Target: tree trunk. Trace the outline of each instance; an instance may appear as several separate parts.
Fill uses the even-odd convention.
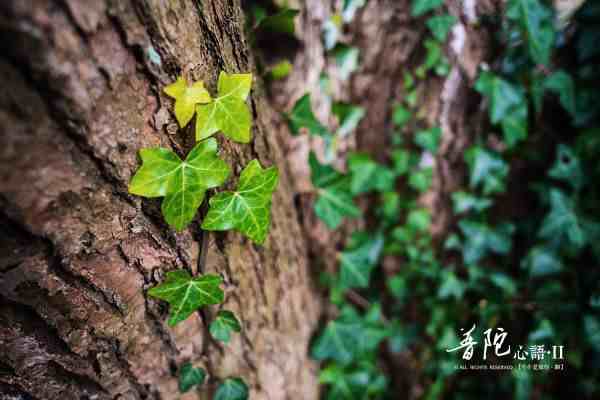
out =
[[[255,83],[251,100],[254,122],[252,144],[240,145],[219,138],[224,156],[236,174],[254,157],[264,165],[278,165],[282,177],[273,199],[271,232],[265,246],[255,246],[238,234],[201,232],[198,221],[180,235],[168,228],[160,214],[160,200],[143,200],[127,193],[127,184],[139,165],[137,153],[142,147],[166,146],[183,155],[194,145],[192,128],[179,130],[171,113],[172,103],[161,91],[181,73],[193,80],[201,79],[214,91],[219,71],[246,72],[254,68],[243,30],[243,16],[238,0],[161,1],[157,0],[11,0],[0,2],[0,73],[4,78],[0,90],[0,174],[0,398],[43,399],[178,399],[177,368],[187,360],[209,371],[209,384],[184,398],[208,398],[218,379],[240,375],[251,387],[251,399],[317,399],[316,366],[308,360],[307,345],[320,312],[307,264],[307,248],[294,206],[292,182],[280,145],[288,130],[269,105],[259,84]],[[184,268],[196,273],[220,273],[227,289],[224,307],[237,313],[244,330],[224,346],[210,339],[206,326],[219,308],[210,306],[173,328],[166,327],[166,305],[147,296],[147,289],[161,281],[165,271]]]

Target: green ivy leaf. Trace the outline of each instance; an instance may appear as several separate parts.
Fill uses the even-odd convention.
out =
[[[213,138],[199,143],[192,149],[184,161],[170,150],[163,148],[149,148],[140,150],[142,165],[133,177],[129,185],[129,192],[144,197],[165,197],[162,204],[162,212],[168,224],[177,230],[182,230],[190,223],[203,200],[207,189],[214,188],[224,183],[230,173],[230,167],[217,156],[217,142]]]
[[[426,54],[424,62],[416,71],[415,74],[420,78],[424,78],[426,73],[433,68],[436,68],[447,62],[445,59],[443,52],[443,49],[440,43],[435,40],[427,39],[424,44],[426,50]],[[438,75],[445,75],[445,73],[438,73]]]
[[[196,140],[200,141],[220,131],[226,136],[237,142],[244,143],[248,143],[251,138],[250,128],[252,123],[250,111],[246,103],[251,88],[252,80],[252,74],[228,74],[223,71],[219,74],[218,85],[218,97],[208,104],[203,104],[196,107],[197,118],[196,123]]]
[[[459,227],[464,236],[463,253],[464,262],[468,265],[475,264],[489,253],[506,254],[510,251],[512,244],[511,236],[514,231],[514,226],[510,224],[502,224],[495,229],[493,229],[485,224],[469,220],[460,220]]]
[[[563,70],[560,70],[555,72],[544,80],[544,86],[545,88],[559,95],[559,100],[562,106],[570,113],[572,117],[576,117],[576,102],[575,85],[572,77]]]
[[[519,142],[527,138],[528,130],[528,108],[526,103],[523,103],[513,108],[502,120],[501,123],[503,133],[504,141],[507,147],[508,148],[512,148]]]
[[[437,153],[438,147],[441,139],[442,133],[441,128],[437,127],[433,127],[427,130],[423,130],[416,133],[414,141],[416,145],[417,145],[423,149],[428,151],[433,154]]]
[[[329,134],[328,130],[319,122],[313,113],[311,105],[310,95],[308,92],[296,102],[291,112],[287,117],[292,134],[297,135],[303,127],[308,129],[308,131],[312,134],[320,136],[324,136]]]
[[[430,166],[425,168],[421,168],[415,171],[410,174],[408,183],[410,187],[421,193],[427,191],[430,187],[432,183],[433,177],[433,170]]]
[[[536,246],[531,249],[527,255],[522,265],[529,270],[530,276],[534,278],[548,276],[560,272],[562,269],[562,264],[560,259],[553,249],[546,246]]]
[[[312,357],[317,360],[333,359],[343,364],[349,363],[354,357],[359,345],[360,339],[360,334],[362,327],[360,323],[354,322],[347,322],[339,320],[335,320],[328,323],[323,333],[316,340],[312,348]]]
[[[315,341],[311,349],[311,354],[313,358],[319,361],[324,360],[334,360],[343,365],[347,365],[358,356],[367,352],[376,349],[384,338],[389,336],[389,331],[382,326],[381,321],[381,314],[379,305],[374,305],[366,315],[362,316],[357,313],[353,308],[347,306],[343,308],[340,316],[335,320],[329,321],[324,330],[321,334]]]
[[[555,35],[553,15],[549,8],[544,5],[538,0],[509,0],[506,13],[507,17],[518,22],[526,33],[528,48],[531,57],[536,63],[546,65],[549,63]]]
[[[220,304],[224,299],[224,293],[219,286],[222,282],[221,276],[209,274],[195,277],[190,276],[188,272],[184,270],[167,272],[165,281],[149,290],[148,294],[153,297],[166,301],[170,304],[170,317],[168,321],[169,326],[173,326],[189,317],[195,311],[202,306],[207,305]]]
[[[397,127],[403,127],[412,117],[412,115],[410,111],[398,103],[394,108],[392,119],[394,123]]]
[[[371,272],[375,267],[381,253],[384,241],[383,235],[379,233],[375,234],[364,232],[354,232],[345,250],[340,253],[340,277],[339,282],[342,289],[359,288],[364,288],[369,286]]]
[[[444,0],[412,0],[411,16],[417,17],[422,15],[429,11],[436,9],[442,6]]]
[[[194,115],[196,104],[206,103],[210,103],[212,99],[208,91],[205,89],[202,81],[194,82],[190,87],[181,75],[175,82],[165,87],[163,90],[167,95],[175,99],[175,106],[174,104],[175,115],[180,127],[185,127],[190,121]]]
[[[387,381],[385,376],[371,363],[364,361],[355,368],[351,367],[343,368],[335,364],[330,364],[321,371],[319,375],[319,383],[330,385],[324,400],[350,400],[375,398],[374,396],[383,394],[387,386]]]
[[[468,150],[465,155],[466,161],[470,168],[471,173],[470,182],[471,189],[479,186],[483,186],[483,194],[488,195],[505,191],[505,185],[504,181],[508,174],[508,165],[498,156],[480,147],[475,146]]]
[[[401,149],[399,150],[395,150],[392,152],[393,168],[396,175],[399,176],[406,174],[409,170],[411,166],[411,153],[407,150]]]
[[[311,170],[311,179],[318,192],[318,198],[314,206],[316,215],[331,229],[336,229],[341,223],[345,216],[352,217],[356,217],[360,216],[360,209],[354,204],[350,190],[350,182],[349,177],[338,172],[328,165],[321,165],[312,151],[309,156],[309,163]]]
[[[438,289],[437,296],[441,299],[447,299],[453,296],[458,302],[461,299],[466,289],[466,285],[464,281],[460,280],[452,270],[446,268],[442,270],[441,284]]]
[[[367,154],[359,153],[352,153],[348,158],[348,166],[351,173],[351,190],[352,194],[356,195],[374,190],[382,192],[388,191],[394,189],[395,179],[394,171],[384,166],[379,164],[370,158]]]
[[[210,325],[209,330],[212,337],[225,343],[228,343],[232,332],[241,332],[241,326],[239,322],[232,311],[223,310],[219,311],[214,321]]]
[[[427,27],[430,29],[434,37],[440,42],[444,42],[446,39],[448,34],[457,21],[456,17],[446,14],[444,15],[438,15],[430,17],[426,22]]]
[[[490,102],[490,118],[492,123],[496,124],[502,121],[515,108],[522,104],[526,103],[524,92],[521,88],[489,72],[483,72],[479,77],[475,84],[475,89],[480,93],[488,98]]]
[[[333,52],[340,75],[341,80],[346,81],[350,76],[353,72],[357,70],[359,63],[359,59],[360,51],[357,47],[353,47],[342,44],[338,44],[333,50]]]
[[[262,17],[254,30],[259,30],[283,33],[294,37],[295,31],[294,18],[299,14],[299,10],[285,8],[280,11],[272,15]]]
[[[249,390],[247,386],[242,379],[238,378],[227,378],[219,385],[216,391],[213,400],[247,400],[249,395]]]
[[[408,213],[406,223],[407,227],[413,232],[426,232],[429,230],[431,223],[431,215],[428,209],[424,208],[417,208],[413,209]]]
[[[179,391],[182,393],[186,393],[193,387],[197,385],[199,386],[202,385],[206,377],[206,372],[201,368],[194,368],[191,363],[188,362],[183,365],[180,370],[179,375]]]
[[[586,237],[585,232],[582,226],[582,222],[576,213],[574,200],[570,198],[558,189],[552,188],[549,195],[550,205],[550,211],[543,221],[539,231],[539,236],[559,244],[564,242],[564,240],[571,243],[576,249],[580,249],[586,242]]]
[[[470,193],[459,191],[452,194],[453,205],[453,209],[455,214],[459,214],[467,212],[473,210],[477,212],[483,211],[487,209],[492,205],[492,201],[487,198],[480,198]]]
[[[332,113],[337,116],[339,124],[336,134],[337,136],[344,137],[351,133],[355,130],[362,119],[365,115],[365,109],[361,107],[350,104],[337,102],[332,105]]]
[[[267,236],[270,223],[270,211],[272,194],[278,184],[278,171],[274,166],[263,170],[257,160],[252,160],[241,173],[237,190],[218,193],[209,200],[210,207],[201,227],[206,230],[225,230],[234,229],[240,232],[258,244],[263,244]]]

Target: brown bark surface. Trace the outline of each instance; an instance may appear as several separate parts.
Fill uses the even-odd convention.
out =
[[[294,206],[291,178],[280,146],[287,129],[265,99],[260,84],[255,84],[250,104],[254,114],[253,142],[247,146],[220,139],[223,154],[234,170],[234,177],[254,157],[264,165],[277,164],[282,176],[273,200],[271,233],[264,246],[255,246],[237,233],[202,233],[197,222],[179,235],[168,228],[160,215],[160,200],[145,200],[127,194],[127,183],[139,165],[137,151],[146,146],[168,146],[183,156],[194,144],[191,128],[178,130],[171,112],[172,102],[160,90],[181,73],[192,79],[202,79],[214,92],[218,71],[246,72],[254,68],[243,31],[243,17],[238,0],[165,1],[155,0],[11,0],[0,2],[0,129],[0,395],[39,399],[178,399],[177,368],[187,360],[208,370],[211,378],[209,386],[184,398],[208,398],[219,377],[240,376],[250,385],[252,399],[317,399],[316,367],[307,357],[307,344],[318,320],[319,309],[308,268],[306,245]],[[220,273],[224,278],[227,298],[223,307],[236,312],[244,328],[226,347],[211,340],[206,328],[219,307],[206,308],[173,329],[166,327],[167,305],[146,296],[147,289],[160,282],[166,271],[182,268],[201,273]]]

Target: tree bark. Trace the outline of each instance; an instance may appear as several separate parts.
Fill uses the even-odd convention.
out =
[[[0,88],[0,221],[0,397],[30,399],[149,399],[208,398],[220,378],[240,375],[250,386],[252,399],[316,399],[318,395],[315,366],[308,358],[307,345],[321,310],[307,264],[307,247],[294,206],[292,180],[280,146],[288,130],[271,108],[260,85],[255,83],[250,102],[254,120],[252,144],[241,145],[219,138],[223,155],[236,175],[254,157],[264,165],[277,165],[282,175],[273,199],[271,232],[265,246],[256,246],[236,233],[210,233],[199,230],[199,219],[180,235],[168,228],[160,214],[160,201],[129,196],[126,185],[139,165],[137,151],[143,147],[166,146],[183,155],[194,145],[192,128],[178,130],[172,113],[172,102],[161,91],[181,73],[190,79],[201,79],[214,91],[219,71],[246,72],[254,68],[243,30],[243,17],[238,0],[159,1],[155,0],[8,0],[0,3],[0,73],[4,80]],[[222,307],[236,312],[244,328],[226,347],[209,338],[206,326],[220,307],[205,308],[172,329],[166,326],[166,305],[147,296],[147,289],[160,282],[166,271],[183,268],[195,273],[218,273],[225,279],[226,301]],[[208,386],[181,397],[177,387],[177,368],[186,361],[206,369],[210,375]]]

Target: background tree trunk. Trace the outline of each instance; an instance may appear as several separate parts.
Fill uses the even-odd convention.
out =
[[[193,145],[192,128],[179,130],[170,111],[173,103],[162,92],[162,87],[181,73],[191,79],[201,79],[214,91],[219,71],[246,72],[254,68],[243,31],[243,17],[238,0],[161,1],[157,0],[12,0],[0,2],[0,75],[4,78],[0,90],[0,225],[0,394],[2,398],[67,399],[178,399],[177,369],[186,360],[205,368],[211,376],[209,387],[184,397],[208,399],[218,377],[242,376],[250,386],[252,399],[317,399],[316,366],[308,360],[307,345],[319,315],[319,304],[311,286],[306,246],[294,207],[291,178],[280,145],[287,130],[266,100],[259,83],[255,85],[250,103],[254,114],[253,143],[242,146],[219,138],[224,156],[237,174],[254,157],[264,165],[277,164],[282,175],[273,200],[271,232],[265,246],[255,246],[237,233],[205,233],[196,222],[182,234],[174,234],[160,215],[160,200],[144,200],[127,194],[127,184],[138,166],[137,151],[145,146],[168,146],[183,156]],[[167,306],[146,296],[147,289],[160,281],[166,271],[180,268],[223,275],[226,287],[226,306],[240,317],[244,330],[225,347],[217,343],[207,334],[206,325],[218,308],[204,309],[173,329],[166,327]]]

